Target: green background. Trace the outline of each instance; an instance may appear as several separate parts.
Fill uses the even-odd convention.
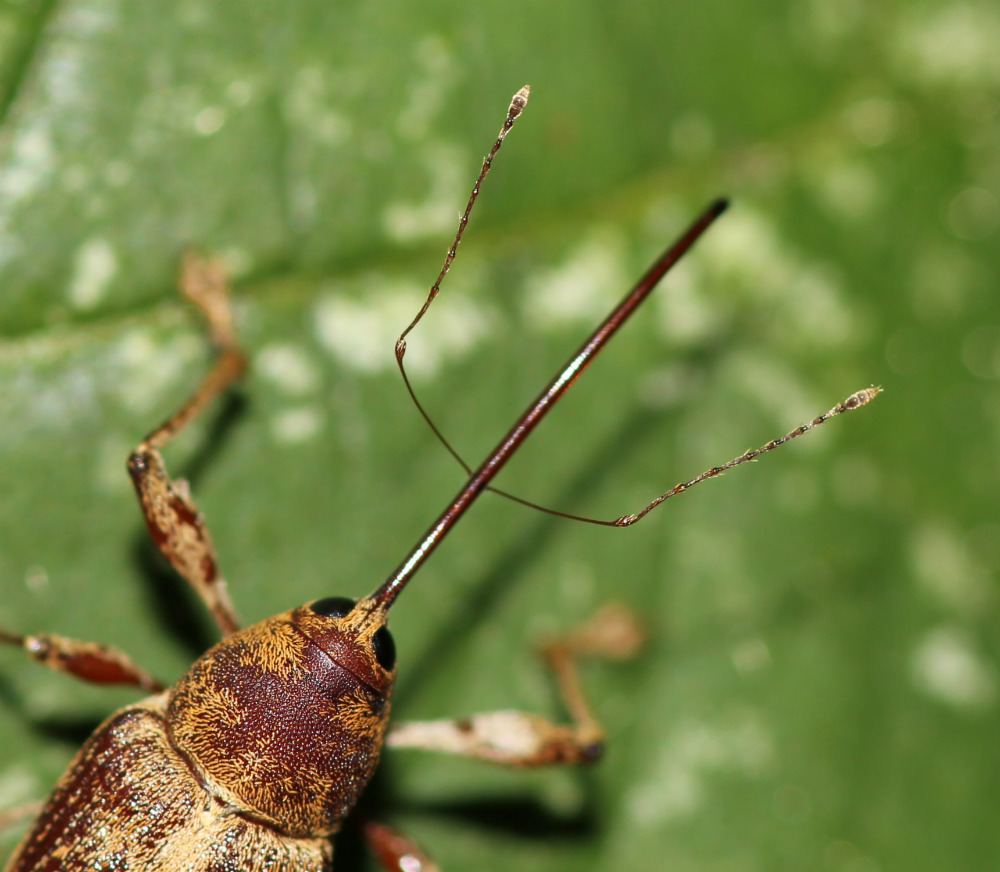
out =
[[[501,486],[560,509],[611,517],[636,509],[665,487],[782,433],[870,383],[887,389],[873,406],[672,502],[630,531],[579,526],[485,497],[401,598],[392,620],[401,660],[395,716],[439,717],[507,707],[559,712],[533,644],[617,599],[641,613],[651,641],[634,663],[589,667],[585,680],[611,740],[605,760],[591,771],[508,772],[417,753],[388,754],[365,811],[405,828],[449,870],[659,870],[880,872],[995,868],[1000,862],[998,717],[1000,330],[1000,12],[992,2],[599,3],[169,2],[0,0],[0,626],[112,642],[170,681],[215,637],[193,597],[151,558],[123,466],[129,448],[192,389],[207,361],[198,323],[172,290],[179,254],[190,246],[224,255],[235,278],[239,325],[255,366],[238,403],[198,425],[167,456],[172,469],[191,478],[243,618],[252,622],[318,596],[364,594],[382,580],[461,483],[460,471],[418,420],[392,367],[392,345],[436,273],[475,174],[514,90],[529,81],[532,102],[498,160],[442,298],[410,343],[414,377],[437,421],[472,461],[482,455],[601,314],[713,195],[730,194],[734,206],[505,472]],[[43,797],[90,728],[135,695],[80,686],[0,650],[0,807]],[[337,868],[372,868],[348,832]],[[19,838],[14,828],[2,834],[1,855]]]

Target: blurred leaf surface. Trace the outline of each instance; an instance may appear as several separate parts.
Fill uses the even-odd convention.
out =
[[[614,598],[632,605],[650,625],[651,647],[634,665],[588,669],[587,681],[612,743],[602,765],[588,772],[509,773],[415,754],[386,758],[367,811],[399,823],[451,870],[922,870],[994,868],[1000,856],[993,806],[997,793],[1000,414],[1000,120],[997,10],[992,4],[648,3],[463,4],[26,1],[0,6],[0,625],[113,642],[168,679],[179,675],[214,636],[193,598],[150,557],[123,467],[128,449],[190,391],[208,359],[197,324],[172,290],[179,253],[190,246],[224,255],[236,279],[239,323],[255,367],[238,401],[185,435],[167,461],[193,482],[242,615],[251,622],[323,595],[362,595],[382,580],[461,483],[460,472],[423,428],[393,373],[392,344],[435,274],[472,180],[514,90],[530,81],[533,101],[498,161],[444,294],[409,349],[427,406],[470,461],[483,454],[589,328],[710,197],[727,192],[735,205],[526,448],[501,484],[545,504],[611,517],[637,508],[662,489],[783,432],[871,382],[887,387],[875,405],[661,509],[632,531],[589,529],[484,499],[402,597],[392,620],[401,658],[396,717],[438,717],[506,707],[556,711],[532,645]],[[130,696],[81,687],[0,650],[0,804],[44,796],[90,728]],[[371,868],[346,840],[338,869]]]

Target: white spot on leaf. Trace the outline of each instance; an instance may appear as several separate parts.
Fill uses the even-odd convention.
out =
[[[887,99],[871,97],[858,101],[850,106],[845,113],[845,119],[852,133],[864,146],[873,147],[883,145],[893,137],[898,125],[898,110],[895,103]]]
[[[196,371],[194,361],[203,350],[202,339],[194,334],[176,337],[166,344],[158,344],[150,332],[143,329],[136,329],[123,336],[114,353],[121,367],[122,377],[118,384],[118,394],[123,406],[133,414],[150,413],[161,405],[164,391],[181,381],[186,374]]]
[[[203,109],[194,117],[194,129],[200,135],[205,136],[209,136],[219,131],[225,123],[226,118],[226,114],[224,110],[218,107],[212,106]]]
[[[98,305],[109,287],[118,270],[118,261],[114,250],[106,240],[94,238],[84,242],[77,251],[74,260],[73,274],[70,281],[68,296],[70,305],[79,310],[89,310]]]
[[[53,170],[54,154],[49,129],[39,122],[18,131],[14,138],[6,164],[0,172],[0,197],[5,201],[5,210],[9,211],[16,202],[30,195],[43,184]]]
[[[850,222],[855,222],[867,217],[879,203],[882,195],[877,175],[869,166],[855,159],[840,158],[828,161],[822,172],[814,181],[818,192],[831,213]]]
[[[287,445],[303,443],[313,438],[322,431],[324,423],[324,417],[320,408],[312,406],[306,406],[282,411],[274,416],[270,422],[271,435],[277,443]]]
[[[628,283],[625,266],[624,241],[617,231],[601,228],[591,233],[586,240],[570,253],[563,264],[541,272],[527,283],[524,308],[526,320],[542,329],[551,328],[579,321],[590,322],[603,316]]]
[[[631,818],[644,828],[651,828],[672,820],[692,816],[709,801],[708,777],[714,772],[734,770],[746,776],[759,776],[771,763],[774,753],[772,741],[757,718],[744,713],[735,724],[720,727],[706,724],[683,724],[676,728],[656,759],[652,760],[644,777],[630,791],[626,800]]]
[[[328,147],[345,141],[353,131],[351,120],[330,106],[338,99],[337,87],[333,84],[333,74],[319,67],[311,66],[299,70],[292,82],[284,107],[287,120],[297,136],[303,135]]]
[[[393,350],[397,338],[416,313],[426,292],[416,286],[401,283],[391,284],[374,278],[370,284],[381,284],[380,288],[367,294],[361,301],[334,294],[327,295],[317,304],[315,312],[315,330],[320,343],[342,363],[356,370],[371,374],[395,368]],[[414,376],[428,376],[436,371],[444,360],[458,358],[471,350],[496,322],[496,318],[465,297],[452,294],[446,306],[434,308],[427,324],[427,340],[414,342],[412,335],[408,341],[406,358],[407,370]]]
[[[971,638],[961,629],[956,627],[942,627],[929,632],[915,650],[912,659],[912,671],[914,682],[919,689],[942,702],[961,708],[974,708],[985,707],[995,701],[997,688],[996,672],[992,664],[982,659],[974,649]]]
[[[382,221],[385,232],[390,239],[401,242],[408,242],[428,238],[434,238],[457,227],[458,221],[457,204],[462,203],[463,177],[460,169],[464,163],[454,148],[441,144],[426,147],[421,156],[429,178],[427,193],[420,202],[391,202],[384,210]]]
[[[39,594],[47,590],[49,586],[49,578],[47,570],[43,566],[37,565],[31,565],[26,569],[24,580],[26,588],[33,594]]]
[[[242,107],[248,105],[252,100],[254,93],[253,86],[245,80],[239,79],[234,80],[226,87],[225,94],[229,102],[236,106]]]
[[[256,354],[253,370],[258,373],[284,392],[295,395],[303,395],[317,390],[320,384],[320,371],[318,365],[300,348],[295,345],[274,343],[265,347]]]
[[[915,529],[910,546],[910,561],[921,588],[936,599],[939,604],[949,607],[962,616],[976,617],[995,598],[987,573],[965,543],[947,523],[928,520]]]
[[[425,36],[417,42],[414,57],[419,72],[410,82],[407,104],[396,119],[396,129],[405,139],[413,141],[424,138],[432,128],[435,120],[447,106],[447,97],[456,77],[455,66],[445,41],[437,36]]]
[[[901,76],[927,84],[967,87],[996,87],[1000,82],[1000,21],[995,8],[987,4],[977,6],[953,2],[935,10],[916,4],[909,11],[909,17],[899,29],[895,47],[897,70]]]

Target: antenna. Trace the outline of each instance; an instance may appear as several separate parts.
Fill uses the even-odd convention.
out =
[[[406,338],[423,317],[439,293],[441,285],[453,262],[481,187],[506,136],[527,105],[529,89],[526,85],[515,94],[497,139],[484,161],[444,263],[422,307],[397,340],[395,354],[406,387],[421,414],[438,438],[469,474],[468,480],[400,564],[370,598],[379,611],[387,611],[403,588],[416,573],[454,525],[484,490],[493,490],[516,501],[560,516],[607,526],[626,527],[637,522],[662,503],[699,483],[756,458],[805,433],[832,418],[867,404],[882,390],[878,386],[858,391],[822,415],[757,449],[749,451],[688,481],[680,483],[656,498],[639,512],[610,520],[598,520],[550,510],[491,487],[491,482],[534,429],[659,283],[664,276],[728,207],[727,200],[719,199],[711,203],[674,244],[667,248],[526,409],[477,469],[472,470],[443,436],[417,398],[405,371]]]

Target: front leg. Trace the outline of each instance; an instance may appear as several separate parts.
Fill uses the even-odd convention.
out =
[[[71,675],[89,683],[109,685],[132,685],[152,693],[163,691],[164,686],[119,649],[108,645],[71,639],[53,634],[21,635],[0,629],[0,642],[22,648],[33,660],[55,671]]]
[[[601,609],[586,623],[564,637],[551,641],[542,647],[542,655],[554,672],[559,690],[571,719],[571,724],[558,724],[536,715],[517,711],[499,711],[452,719],[403,723],[391,728],[386,739],[387,747],[414,748],[444,752],[511,767],[531,767],[592,762],[600,757],[604,746],[604,731],[587,704],[579,679],[578,662],[581,656],[623,661],[636,655],[643,641],[643,632],[636,618],[623,605],[611,604]]]
[[[387,872],[441,872],[440,867],[429,858],[413,840],[396,830],[384,824],[373,822],[366,822],[363,826],[364,837],[377,862]]]
[[[215,398],[235,382],[246,370],[246,357],[240,348],[232,323],[228,286],[221,264],[213,260],[202,260],[190,255],[185,258],[180,283],[182,292],[202,313],[208,322],[213,342],[220,351],[216,364],[190,399],[178,412],[149,434],[129,456],[128,466],[152,540],[178,572],[187,580],[202,599],[225,636],[239,630],[239,622],[227,592],[225,581],[219,570],[215,551],[201,514],[191,499],[186,481],[172,480],[166,470],[160,449],[168,443]]]

